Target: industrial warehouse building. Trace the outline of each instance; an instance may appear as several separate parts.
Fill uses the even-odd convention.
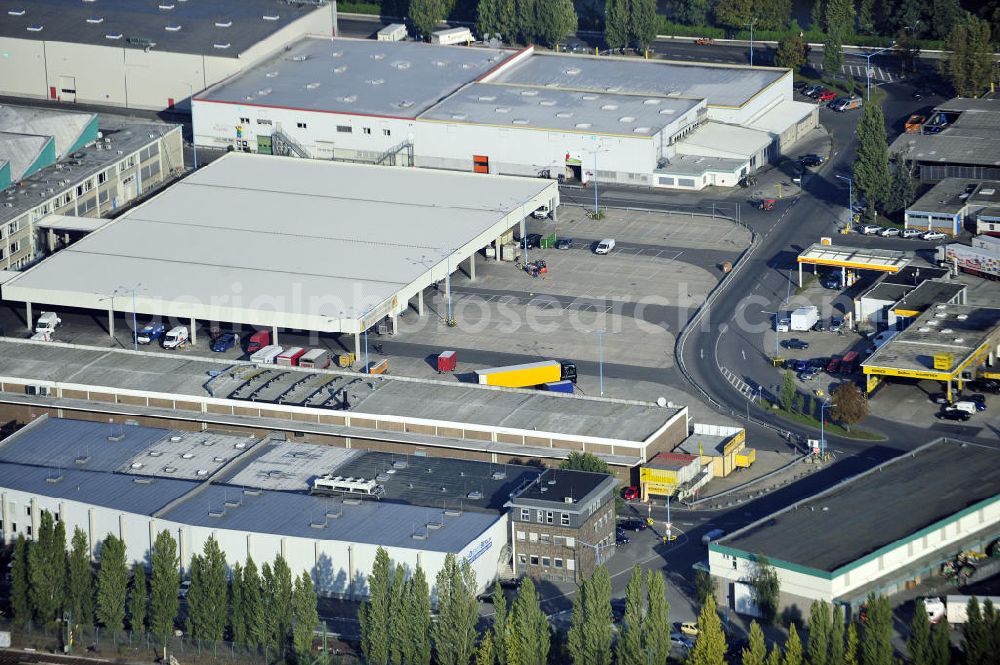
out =
[[[74,241],[103,224],[105,218],[184,172],[181,126],[48,109],[0,105],[0,270],[18,270],[26,267],[58,248]]]
[[[536,53],[532,46],[520,51],[350,39],[305,38],[279,54],[197,95],[193,102],[194,137],[199,145],[273,154],[459,170],[480,173],[537,176],[584,182],[593,180],[692,190],[711,185],[730,186],[781,154],[817,125],[817,106],[792,100],[792,76],[789,70]]]
[[[174,107],[201,90],[247,68],[305,34],[335,35],[336,3],[312,2],[295,3],[278,0],[215,0],[210,3],[181,0],[160,1],[108,0],[76,2],[57,0],[0,0],[0,48],[4,65],[0,85],[1,95],[161,110]]]
[[[557,465],[573,452],[590,452],[605,461],[622,482],[636,483],[639,465],[658,453],[670,451],[689,435],[688,407],[636,401],[378,375],[363,375],[345,371],[255,367],[252,363],[224,361],[188,355],[126,351],[49,342],[0,338],[0,421],[28,422],[42,413],[106,422],[110,418],[128,418],[144,425],[186,430],[223,429],[264,438],[274,433],[298,441],[400,454],[451,457],[495,463]]]
[[[0,510],[4,543],[37,533],[41,511],[50,511],[72,533],[77,527],[85,532],[92,556],[108,533],[124,539],[129,561],[146,561],[158,533],[167,530],[176,538],[183,569],[213,535],[230,565],[252,556],[259,563],[283,555],[295,575],[308,571],[321,594],[348,597],[363,596],[378,547],[384,547],[392,560],[411,570],[420,565],[432,581],[451,552],[471,563],[480,591],[498,577],[513,574],[507,502],[538,504],[536,495],[543,493],[559,502],[537,526],[556,524],[562,538],[554,552],[560,570],[590,572],[593,556],[577,562],[589,550],[582,538],[597,533],[573,515],[593,515],[594,508],[612,506],[610,530],[613,540],[613,479],[606,475],[571,471],[541,472],[536,468],[451,459],[398,455],[269,439],[212,430],[191,432],[134,425],[39,417],[0,443]],[[540,565],[526,565],[521,572],[542,577]],[[317,486],[329,486],[330,492],[317,493]]]
[[[709,568],[716,581],[720,605],[751,615],[757,614],[748,582],[755,569],[757,558],[764,555],[777,572],[780,582],[780,610],[791,607],[806,615],[814,599],[858,608],[870,592],[889,595],[905,588],[907,584],[939,573],[941,564],[968,550],[981,551],[1000,536],[1000,451],[994,448],[941,439],[903,455],[821,493],[761,519],[709,545]]]
[[[106,296],[120,286],[124,275],[142,276],[142,289],[136,292],[134,307],[139,313],[185,320],[223,322],[273,328],[275,340],[280,329],[353,334],[356,351],[359,334],[386,318],[393,325],[412,300],[423,315],[423,291],[448,277],[465,261],[470,278],[475,278],[475,254],[491,244],[497,249],[528,214],[545,204],[554,210],[560,201],[556,182],[535,178],[481,178],[473,174],[414,169],[403,169],[232,153],[219,159],[84,238],[3,284],[3,300],[27,302],[27,321],[33,321],[32,304],[101,310],[113,314],[114,301]]]

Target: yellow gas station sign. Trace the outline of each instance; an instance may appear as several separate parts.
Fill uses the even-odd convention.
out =
[[[933,369],[945,371],[950,370],[954,362],[954,357],[952,353],[941,353],[933,355]]]

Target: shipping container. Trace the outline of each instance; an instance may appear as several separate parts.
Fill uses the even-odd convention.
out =
[[[537,362],[479,370],[475,372],[479,384],[506,387],[528,387],[567,380],[575,382],[577,376],[576,365],[570,362],[550,361]]]
[[[298,364],[301,367],[324,369],[331,365],[331,360],[328,351],[324,349],[312,349],[300,357]]]
[[[431,34],[431,43],[442,45],[467,44],[473,42],[473,36],[470,28],[453,28],[436,31]]]
[[[564,380],[560,381],[543,384],[544,389],[551,392],[557,392],[570,394],[574,394],[574,385],[572,381],[568,380]]]
[[[283,347],[276,345],[268,345],[251,354],[250,358],[251,362],[262,364],[274,364],[277,358],[283,351]]]
[[[448,372],[454,372],[457,367],[457,355],[455,351],[448,350],[441,353],[437,359],[437,369],[439,373]]]
[[[300,358],[307,352],[303,347],[290,347],[277,356],[274,362],[278,365],[289,366],[298,366]]]
[[[384,26],[376,34],[377,41],[398,41],[405,40],[407,36],[407,27],[403,24],[395,23]]]

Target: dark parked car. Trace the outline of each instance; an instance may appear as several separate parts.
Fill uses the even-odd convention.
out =
[[[211,350],[214,352],[224,352],[239,345],[239,337],[236,333],[228,332],[220,335],[213,340],[211,344]]]
[[[809,367],[813,368],[819,371],[824,370],[828,363],[830,359],[825,357],[821,357],[817,358],[814,358],[809,361]]]
[[[638,532],[647,528],[646,522],[638,518],[629,518],[618,523],[618,528],[624,530]]]
[[[790,338],[792,339],[782,340],[781,346],[787,349],[805,350],[809,348],[809,344],[806,342],[797,338]]]
[[[795,360],[794,363],[793,368],[795,372],[800,373],[805,372],[810,366],[808,360]]]
[[[810,381],[814,379],[818,374],[818,370],[808,366],[805,370],[799,373],[798,378],[802,381]]]
[[[1000,383],[993,379],[983,378],[985,379],[979,379],[972,381],[969,385],[972,389],[984,392],[987,392],[995,394],[1000,393]]]
[[[809,154],[804,156],[799,159],[799,163],[804,167],[815,167],[820,165],[825,161],[821,156],[814,154]]]
[[[955,409],[947,409],[949,410],[944,410],[936,414],[937,418],[941,419],[964,422],[969,420],[971,416],[967,412]]]
[[[559,238],[556,243],[556,249],[561,250],[567,250],[573,247],[573,238]]]
[[[524,239],[523,244],[526,244],[527,248],[536,248],[540,247],[540,243],[542,239],[542,235],[535,233],[527,234]]]
[[[826,330],[826,325],[823,320],[819,320],[813,327],[813,331],[822,332]]]
[[[925,88],[916,88],[912,94],[912,98],[916,100],[920,100],[926,97],[932,96],[934,92],[929,89]]]

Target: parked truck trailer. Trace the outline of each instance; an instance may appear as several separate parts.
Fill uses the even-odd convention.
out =
[[[567,380],[575,382],[577,377],[577,369],[575,363],[564,361],[558,361],[554,360],[476,370],[478,384],[485,385],[519,388],[524,387],[530,387]]]
[[[793,310],[790,315],[790,330],[795,331],[808,331],[812,329],[819,320],[819,314],[817,306],[804,306]]]
[[[979,240],[978,246],[970,246],[958,243],[952,243],[940,246],[936,249],[936,258],[940,266],[957,269],[983,278],[994,280],[1000,279],[1000,250],[993,247],[987,242],[996,240],[1000,245],[1000,239],[987,237],[980,237],[973,240]]]
[[[924,598],[922,602],[931,623],[937,623],[946,619],[950,625],[955,626],[965,624],[967,620],[967,611],[968,605],[974,596],[966,595],[949,595],[943,600],[939,597]],[[1000,607],[1000,596],[976,596],[981,609],[987,600],[990,600],[995,607]]]

